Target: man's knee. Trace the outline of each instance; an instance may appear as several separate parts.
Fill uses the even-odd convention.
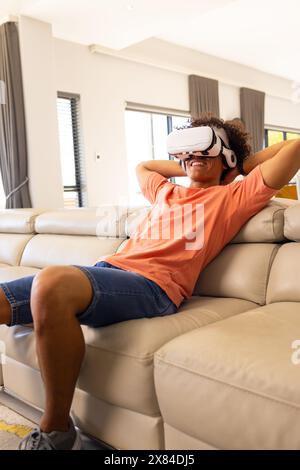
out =
[[[81,312],[85,310],[91,301],[93,293],[91,284],[87,276],[79,269],[73,266],[49,266],[44,268],[35,275],[32,285],[31,294],[31,307],[34,320],[38,317],[44,319],[50,317],[53,321],[57,316],[61,319],[63,309],[64,317],[68,315],[73,315]]]

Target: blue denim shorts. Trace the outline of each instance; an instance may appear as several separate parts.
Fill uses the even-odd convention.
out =
[[[71,265],[80,269],[89,277],[93,290],[93,297],[91,303],[85,311],[77,315],[78,321],[82,324],[95,328],[127,320],[160,316],[176,313],[178,308],[158,284],[137,273],[116,267],[105,261],[101,261],[92,266]],[[12,322],[7,326],[13,326],[19,324],[32,324],[33,320],[30,307],[30,296],[32,283],[35,275],[31,275],[22,278],[0,284],[12,308]]]

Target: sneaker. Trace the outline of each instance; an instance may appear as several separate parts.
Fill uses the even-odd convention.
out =
[[[18,449],[21,450],[81,450],[82,443],[79,431],[76,430],[72,419],[70,419],[70,423],[69,430],[65,432],[57,431],[53,431],[49,433],[42,432],[40,428],[36,428],[22,440],[19,444]]]

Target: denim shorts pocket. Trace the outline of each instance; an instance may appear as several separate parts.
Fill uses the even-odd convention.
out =
[[[147,284],[150,288],[151,292],[152,292],[154,297],[161,297],[162,295],[166,295],[165,291],[155,282],[148,278],[142,275],[139,276],[142,276]]]

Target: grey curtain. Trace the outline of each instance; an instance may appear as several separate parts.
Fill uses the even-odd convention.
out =
[[[1,86],[0,115],[0,167],[6,199],[6,208],[27,208],[32,207],[28,186],[27,167],[27,149],[24,106],[21,61],[20,56],[18,29],[16,23],[10,22],[0,26],[0,74]]]
[[[241,118],[245,126],[246,131],[250,133],[252,150],[255,153],[263,148],[264,138],[265,102],[265,93],[260,91],[254,90],[247,88],[240,88],[240,96]]]
[[[198,76],[194,75],[189,75],[189,92],[190,112],[192,118],[198,118],[202,112],[211,112],[219,118],[219,102],[218,81],[216,80]]]

